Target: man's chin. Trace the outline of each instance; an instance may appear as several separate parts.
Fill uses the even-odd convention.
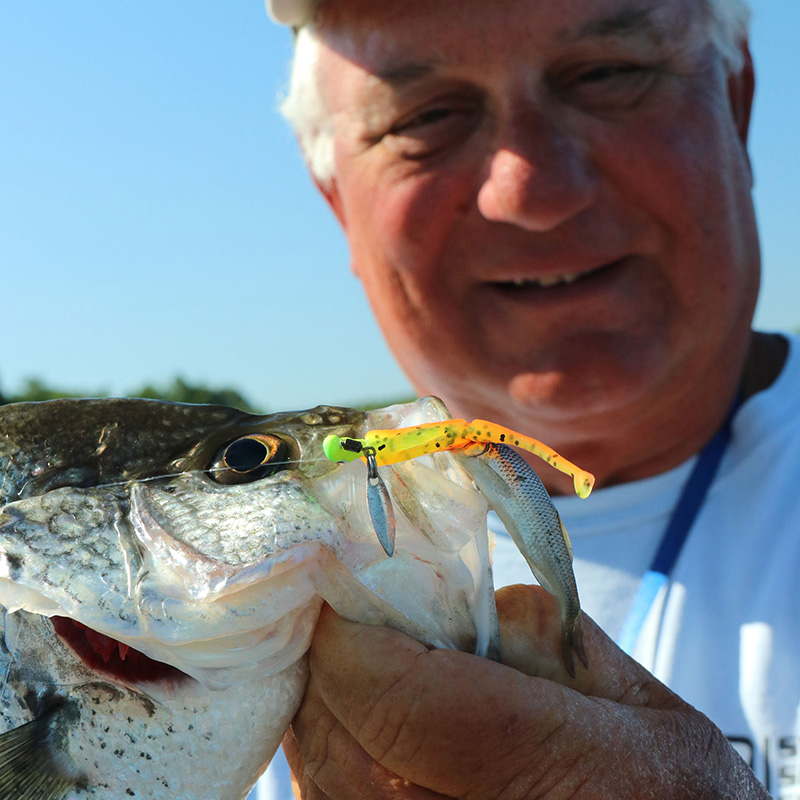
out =
[[[545,422],[561,423],[572,421],[574,425],[588,416],[618,411],[635,405],[637,397],[643,397],[645,393],[640,375],[616,375],[603,377],[593,370],[584,373],[562,372],[529,372],[516,375],[508,382],[508,393],[517,406]]]

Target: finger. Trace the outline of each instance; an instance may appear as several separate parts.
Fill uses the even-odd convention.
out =
[[[312,677],[309,682],[303,703],[283,741],[283,748],[304,800],[342,800],[356,798],[367,800],[390,797],[394,800],[443,800],[442,796],[412,784],[380,765],[369,756],[324,704]]]
[[[608,699],[628,705],[655,708],[670,708],[682,702],[637,662],[625,654],[585,613],[581,617],[584,645],[589,663],[588,669],[578,663],[575,678],[568,674],[561,658],[561,623],[556,599],[539,586],[513,585],[498,590],[495,594],[501,633],[501,662],[527,675],[553,680],[589,696]]]

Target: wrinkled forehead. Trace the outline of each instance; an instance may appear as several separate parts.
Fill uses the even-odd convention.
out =
[[[431,61],[451,61],[461,54],[469,58],[503,58],[496,42],[503,41],[511,52],[517,44],[531,54],[545,53],[578,43],[600,43],[618,40],[638,41],[645,46],[691,49],[708,41],[708,7],[705,0],[434,0],[407,0],[401,3],[370,0],[320,0],[314,19],[314,27],[324,46],[371,72],[386,69],[392,62],[403,63],[410,54],[423,55]]]

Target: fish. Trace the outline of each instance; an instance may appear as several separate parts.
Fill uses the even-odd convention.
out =
[[[500,659],[500,643],[492,582],[486,496],[476,489],[487,477],[466,466],[477,459],[456,453],[439,453],[380,468],[380,477],[361,460],[336,464],[324,456],[322,444],[327,436],[359,438],[372,428],[393,428],[441,421],[449,415],[436,397],[367,411],[325,405],[304,411],[257,415],[231,408],[117,398],[17,403],[0,409],[0,800],[107,800],[133,797],[178,800],[238,800],[246,796],[269,762],[302,699],[307,677],[307,650],[323,601],[349,620],[394,627],[427,644]],[[376,532],[376,509],[368,486],[381,482],[382,520],[391,515],[391,558]],[[503,507],[519,499],[491,485],[488,493]],[[543,551],[534,556],[546,575],[550,555]]]
[[[572,567],[573,553],[568,533],[561,519],[539,477],[516,451],[501,445],[490,445],[481,457],[462,459],[461,464],[473,478],[489,501],[540,585],[557,598],[562,623],[561,654],[566,670],[574,678],[576,674],[574,655],[588,669],[588,659],[585,650],[580,622],[581,610],[575,577]]]

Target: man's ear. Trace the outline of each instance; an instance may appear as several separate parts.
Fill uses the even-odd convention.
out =
[[[741,142],[746,148],[754,96],[755,86],[755,77],[752,59],[748,44],[745,40],[740,46],[744,61],[742,68],[737,73],[731,74],[728,78],[728,96],[732,114]]]
[[[338,220],[341,227],[346,233],[346,219],[341,198],[336,181],[333,177],[324,183],[313,175],[313,180],[315,185],[326,201]]]

